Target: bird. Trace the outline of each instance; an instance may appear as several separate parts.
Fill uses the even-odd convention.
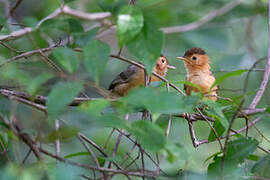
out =
[[[211,71],[210,62],[209,56],[207,54],[203,49],[196,47],[195,47],[188,49],[184,54],[184,56],[176,57],[179,59],[184,61],[184,63],[187,72],[186,81],[190,82],[193,84],[197,85],[200,89],[194,86],[192,86],[188,84],[184,84],[184,89],[188,97],[191,93],[191,91],[198,92],[202,92],[206,98],[211,100],[215,102],[217,98],[217,96],[218,86],[216,85],[211,90],[211,88],[215,82],[215,78]]]
[[[112,81],[109,86],[108,90],[109,90],[114,94],[118,96],[124,96],[132,89],[140,86],[145,84],[145,74],[144,69],[138,67],[134,65],[129,65],[126,70],[125,70],[116,76]],[[168,69],[177,69],[173,66],[168,64],[168,60],[167,59],[164,55],[160,55],[153,69],[153,71],[160,75],[160,76],[165,77]],[[150,80],[150,82],[159,81],[161,79],[153,75],[151,75]]]

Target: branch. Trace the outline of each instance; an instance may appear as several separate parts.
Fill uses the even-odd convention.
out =
[[[182,32],[190,31],[196,29],[205,24],[209,22],[219,16],[221,16],[227,13],[240,4],[244,0],[233,0],[235,1],[230,2],[221,8],[216,10],[211,11],[211,12],[204,16],[200,19],[192,23],[181,26],[165,27],[160,29],[166,34],[168,34]]]
[[[111,13],[109,12],[92,13],[88,13],[81,11],[72,9],[67,6],[64,6],[63,9],[63,13],[68,15],[76,17],[81,19],[88,20],[101,20],[107,18],[111,16]]]
[[[48,97],[39,95],[35,96],[34,97],[26,93],[2,88],[1,90],[0,88],[0,94],[7,98],[18,101],[22,103],[33,107],[44,112],[46,112],[46,107],[45,107],[47,99],[47,98]],[[214,119],[213,118],[206,116],[202,117],[200,114],[196,113],[187,115],[186,113],[181,113],[183,114],[174,114],[173,117],[177,117],[186,118],[189,116],[190,120],[194,121],[201,120],[205,120],[205,118],[213,123]],[[246,117],[244,116],[254,115],[258,113],[264,113],[266,110],[266,108],[258,108],[256,109],[246,109],[241,111],[244,113],[239,113],[237,117]],[[95,98],[77,97],[68,105],[71,106],[78,106],[82,103],[91,101],[100,100],[100,98]],[[114,102],[118,100],[119,99],[108,99],[109,101]]]
[[[269,11],[270,6],[270,2],[268,0],[268,56],[265,68],[265,70],[262,82],[261,83],[260,88],[257,92],[249,107],[251,109],[255,109],[256,106],[259,102],[262,97],[263,94],[267,85],[270,73],[270,18],[270,9]]]
[[[72,161],[69,160],[56,155],[49,152],[41,148],[39,148],[40,152],[46,155],[63,162],[68,164],[80,167],[85,169],[96,170],[102,172],[107,172],[111,173],[127,175],[141,177],[154,178],[156,177],[155,172],[151,171],[146,171],[146,169],[144,173],[141,173],[141,170],[139,169],[135,171],[130,171],[118,170],[106,168],[101,167],[99,168],[95,166],[79,163]]]
[[[18,0],[14,6],[10,9],[9,15],[12,16],[17,7],[21,4],[23,0]]]
[[[34,28],[26,27],[24,28],[13,32],[8,35],[4,35],[0,36],[0,41],[5,41],[15,39],[27,34],[28,34],[40,28],[41,25],[46,21],[50,19],[53,19],[57,17],[62,14],[70,15],[81,19],[90,20],[102,20],[102,19],[110,17],[112,15],[108,12],[96,13],[87,13],[69,8],[68,6],[65,6],[58,8],[52,13],[46,17],[41,20]]]
[[[16,56],[11,57],[11,58],[6,60],[2,63],[0,64],[0,68],[1,67],[11,62],[13,62],[22,58],[26,58],[33,55],[42,53],[50,51],[57,47],[63,46],[63,44],[61,43],[59,44],[55,44],[49,47],[45,48],[38,49],[26,52],[23,53]]]
[[[208,124],[210,128],[211,128],[215,135],[217,140],[218,140],[220,147],[223,153],[224,153],[224,149],[221,142],[220,138],[217,132],[211,123],[212,122],[209,122],[202,112],[201,112],[199,108],[196,108],[197,110],[200,114],[205,120]]]
[[[5,116],[0,113],[0,118],[5,125],[11,130],[14,135],[15,135],[20,139],[32,150],[38,160],[39,159],[41,162],[43,159],[43,157],[39,150],[37,145],[35,141],[27,134],[22,132],[23,129],[20,126],[16,121],[12,122],[9,121]]]
[[[244,131],[248,128],[251,128],[252,127],[263,118],[259,117],[257,118],[253,121],[251,122],[253,123],[249,123],[248,126],[242,128],[236,131],[234,129],[233,132],[230,133],[229,136],[233,136],[233,135],[242,133]],[[207,143],[209,143],[208,139],[204,139],[204,140],[199,141],[199,145]],[[224,139],[227,137],[225,136],[221,136],[220,139]]]

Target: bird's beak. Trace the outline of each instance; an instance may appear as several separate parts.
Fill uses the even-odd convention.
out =
[[[188,59],[184,58],[186,57],[181,56],[177,57],[177,59],[184,60],[184,61]]]
[[[176,67],[168,64],[167,67],[169,69],[176,69]]]

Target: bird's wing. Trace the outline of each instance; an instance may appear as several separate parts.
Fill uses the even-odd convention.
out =
[[[114,88],[114,87],[120,84],[127,83],[131,78],[131,77],[139,71],[139,68],[137,66],[133,65],[129,65],[127,69],[116,76],[114,80],[111,83],[108,89],[109,90],[115,89]]]

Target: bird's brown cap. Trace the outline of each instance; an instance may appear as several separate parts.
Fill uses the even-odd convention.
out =
[[[189,49],[185,52],[184,57],[190,57],[195,54],[205,55],[206,53],[203,49],[196,47],[194,47]]]

